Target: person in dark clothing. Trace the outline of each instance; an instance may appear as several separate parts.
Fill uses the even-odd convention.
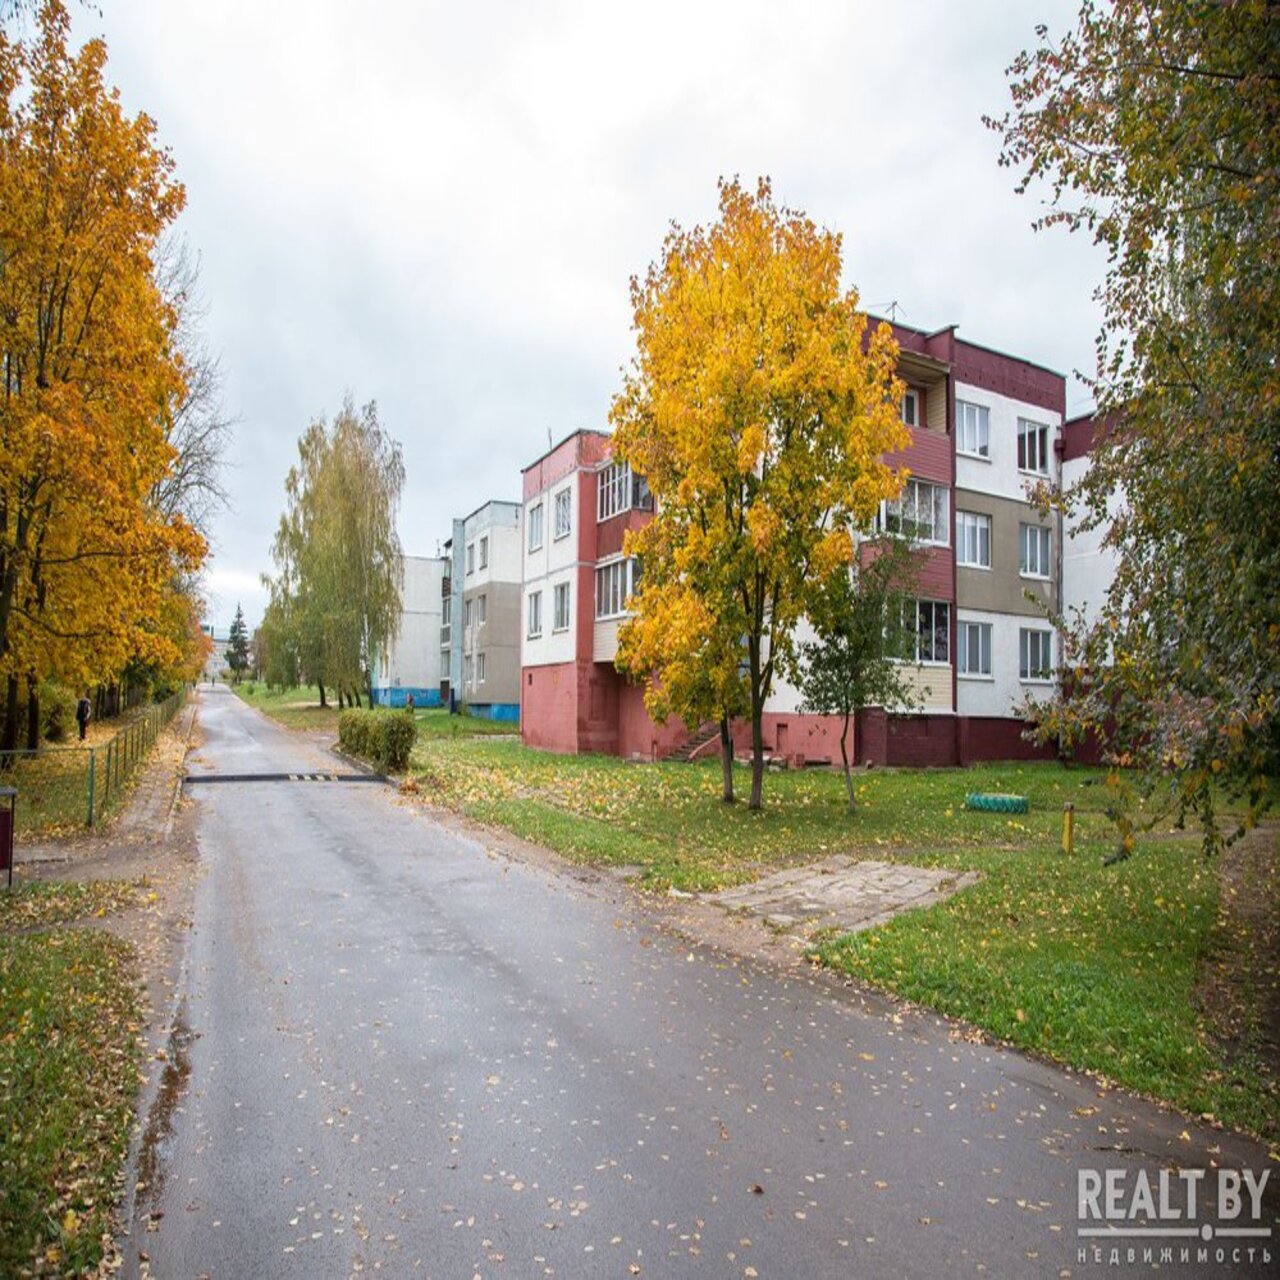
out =
[[[87,692],[78,700],[76,710],[76,718],[79,728],[79,737],[82,742],[85,738],[87,725],[91,717],[91,703]]]

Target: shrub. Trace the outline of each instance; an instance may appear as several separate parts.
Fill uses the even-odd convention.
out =
[[[75,721],[76,695],[68,688],[52,680],[46,680],[40,684],[40,711],[42,736],[48,741],[57,742],[65,740],[70,734]]]
[[[339,716],[339,741],[342,748],[350,754],[366,760],[383,770],[400,771],[406,768],[417,736],[417,726],[413,717],[388,708],[348,709]]]

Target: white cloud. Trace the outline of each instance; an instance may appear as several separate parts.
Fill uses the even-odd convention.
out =
[[[125,101],[156,116],[189,190],[185,232],[202,256],[212,338],[228,368],[228,406],[242,418],[231,479],[237,509],[217,529],[218,622],[226,622],[241,589],[248,611],[280,508],[295,438],[313,416],[334,411],[344,391],[378,400],[384,422],[404,443],[408,475],[401,529],[407,551],[433,551],[453,515],[518,490],[520,465],[544,447],[546,433],[602,424],[630,343],[627,280],[655,257],[670,219],[688,224],[713,217],[717,176],[772,174],[779,197],[845,234],[847,274],[869,306],[897,300],[906,319],[927,326],[958,322],[966,335],[1067,371],[1090,362],[1097,319],[1089,293],[1102,265],[1086,243],[1030,232],[1033,201],[1017,197],[979,116],[1005,108],[1004,68],[1042,18],[1065,26],[1073,0],[1048,0],[1034,16],[1004,4],[810,2],[784,9],[766,0],[617,6],[588,1],[480,5],[238,0],[214,4],[108,0],[102,16],[78,14],[79,30],[104,29]]]

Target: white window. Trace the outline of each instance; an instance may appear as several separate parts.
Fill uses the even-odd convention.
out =
[[[1023,576],[1042,578],[1050,578],[1050,529],[1023,523],[1020,527],[1020,571]]]
[[[947,663],[950,659],[949,626],[949,603],[936,601],[920,600],[907,602],[904,606],[904,627],[909,635],[914,635],[914,654],[907,654],[917,662]]]
[[[527,638],[536,638],[542,635],[541,602],[541,591],[531,592],[528,598],[527,609]]]
[[[466,547],[466,567],[465,571],[468,576],[474,572],[475,560],[475,550],[474,543],[469,543]]]
[[[958,565],[991,568],[991,541],[992,519],[990,515],[956,511],[956,536],[957,540],[956,559]]]
[[[555,585],[553,599],[553,631],[566,631],[570,624],[570,583],[562,583]]]
[[[1044,475],[1049,475],[1049,429],[1046,425],[1019,418],[1017,426],[1017,465],[1019,470]]]
[[[1052,679],[1052,632],[1045,630],[1022,628],[1020,632],[1020,679],[1024,681],[1048,681]]]
[[[627,599],[639,589],[640,573],[638,562],[634,558],[614,561],[597,569],[595,578],[596,598],[595,617],[599,619],[616,617],[624,614]]]
[[[483,651],[476,655],[476,675],[477,683],[484,683],[486,678],[486,655]]]
[[[643,476],[633,475],[629,463],[609,463],[598,474],[598,520],[602,521],[631,509],[651,510],[653,503],[647,480]]]
[[[885,503],[883,526],[888,532],[901,534],[915,541],[945,545],[949,545],[949,492],[946,487],[909,478],[900,497]]]
[[[540,549],[543,544],[543,504],[539,502],[530,508],[528,515],[528,548],[530,552]]]
[[[610,463],[600,471],[598,481],[598,520],[602,521],[628,509],[630,505],[631,475],[629,463]]]
[[[464,600],[464,629],[469,629],[472,624],[472,600]]]
[[[445,595],[442,599],[442,615],[441,617],[442,627],[449,627],[451,623],[451,615],[452,595]]]
[[[914,390],[907,390],[903,396],[902,407],[902,419],[905,425],[915,427],[919,425],[919,401],[918,392]]]
[[[487,616],[487,594],[481,594],[476,601],[476,621],[478,626],[486,624]]]
[[[988,459],[990,455],[989,422],[989,407],[957,400],[956,405],[957,451],[967,455]]]
[[[479,541],[479,568],[482,570],[486,569],[488,564],[488,549],[489,541],[487,536],[482,536]]]
[[[960,621],[958,631],[957,665],[959,674],[974,676],[992,676],[991,655],[992,627],[990,623]]]
[[[554,537],[558,539],[568,536],[571,530],[571,500],[572,492],[570,488],[565,488],[554,495]]]

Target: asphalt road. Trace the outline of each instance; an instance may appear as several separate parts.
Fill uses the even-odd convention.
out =
[[[1256,1150],[1039,1063],[955,1038],[939,1019],[869,1010],[829,981],[776,973],[693,946],[660,928],[642,903],[611,900],[574,881],[501,856],[444,828],[379,785],[284,781],[195,786],[203,876],[166,1075],[146,1123],[126,1269],[168,1277],[486,1276],[756,1276],[760,1277],[1119,1274],[1109,1251],[1154,1242],[1105,1240],[1102,1263],[1077,1251],[1077,1169],[1148,1170],[1259,1158]],[[191,769],[233,774],[329,770],[335,762],[220,691],[203,693],[203,748]],[[1164,1274],[1207,1274],[1175,1263]]]

